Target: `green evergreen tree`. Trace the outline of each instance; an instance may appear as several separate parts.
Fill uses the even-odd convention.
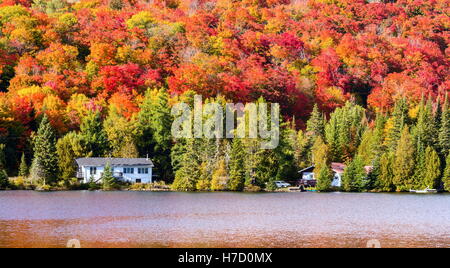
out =
[[[307,122],[307,135],[311,137],[312,137],[313,142],[319,136],[323,138],[324,137],[325,123],[324,117],[319,111],[318,106],[316,103],[313,108],[313,110],[310,116],[310,118]]]
[[[148,90],[145,97],[144,101],[141,106],[141,110],[138,115],[137,130],[137,142],[141,156],[145,156],[148,155],[152,157],[156,167],[156,171],[164,181],[171,181],[173,178],[173,170],[171,158],[171,153],[173,145],[171,130],[173,119],[171,113],[171,109],[169,105],[169,95],[165,89],[157,90]]]
[[[324,163],[320,165],[320,169],[314,169],[319,171],[317,179],[317,190],[321,192],[326,192],[331,190],[331,186],[333,179],[333,173],[329,166]]]
[[[410,136],[409,128],[405,127],[403,130],[395,152],[395,158],[393,167],[394,179],[394,183],[397,188],[397,191],[403,191],[411,189],[413,186],[413,175],[415,162],[414,160],[415,154],[415,150],[411,135]]]
[[[413,178],[413,182],[412,189],[417,189],[415,190],[423,189],[423,181],[427,171],[426,168],[426,152],[423,143],[419,142],[418,143],[418,147],[416,153],[416,159],[415,170]]]
[[[376,187],[381,191],[383,191],[390,192],[395,190],[394,179],[394,170],[393,172],[394,158],[395,158],[393,153],[384,153],[381,157],[379,166],[380,166],[378,178]]]
[[[360,156],[356,156],[345,169],[342,179],[342,187],[344,191],[351,192],[360,192],[366,189],[367,183],[367,175],[364,167],[364,163]]]
[[[5,170],[4,169],[0,169],[0,189],[6,189],[9,185],[9,179],[7,174]]]
[[[446,159],[446,167],[444,171],[444,173],[442,179],[443,184],[444,188],[445,191],[450,192],[450,154],[449,154]]]
[[[111,167],[110,163],[107,163],[105,166],[104,171],[101,177],[102,182],[102,186],[103,190],[107,190],[105,191],[117,189],[118,186],[116,178],[113,175],[112,167]]]
[[[246,155],[241,139],[235,138],[233,141],[232,146],[230,164],[230,174],[229,189],[232,191],[240,191],[244,190],[246,177],[245,161]]]
[[[429,146],[434,146],[434,143],[437,131],[435,128],[433,113],[431,100],[429,100],[426,105],[422,99],[419,109],[418,117],[416,125],[414,129],[414,136],[416,147],[421,147],[426,148]]]
[[[100,112],[90,112],[83,120],[80,127],[80,133],[81,137],[86,145],[87,150],[91,153],[92,157],[103,157],[109,155],[109,145],[106,133],[104,129]]]
[[[294,154],[295,160],[299,169],[303,169],[309,166],[311,166],[310,145],[309,140],[305,133],[301,130],[299,130],[296,137],[296,142],[294,148]]]
[[[55,183],[57,178],[58,172],[58,158],[56,150],[56,137],[53,129],[46,115],[45,114],[41,121],[39,128],[37,132],[33,137],[34,167],[35,168],[31,170],[34,172],[33,177],[41,182],[45,185]]]
[[[29,171],[25,156],[24,152],[23,154],[22,152],[21,162],[19,168],[19,176],[22,177],[27,177],[29,175]]]
[[[181,158],[182,158],[179,169],[175,172],[175,179],[172,185],[172,190],[183,191],[195,191],[197,187],[197,182],[200,177],[201,173],[201,163],[196,150],[198,144],[196,139],[187,139],[185,148]]]
[[[436,189],[440,187],[441,169],[441,164],[440,159],[436,151],[431,147],[427,147],[425,154],[425,169],[424,176],[422,181],[422,185],[424,188],[427,187],[434,189]]]
[[[439,144],[441,155],[446,156],[450,153],[450,112],[447,94],[445,100],[442,110],[441,120],[439,134],[438,136]]]
[[[400,99],[400,100],[396,102],[392,116],[394,121],[393,122],[393,128],[389,136],[389,144],[388,146],[391,151],[395,151],[397,147],[398,142],[401,136],[403,128],[407,123],[409,119],[408,112],[408,105],[406,100],[404,99]]]
[[[337,109],[330,115],[330,119],[325,128],[325,135],[327,143],[330,148],[331,160],[337,162],[344,162],[351,159],[357,150],[364,132],[367,124],[366,121],[365,112],[363,108],[348,101],[345,106]]]

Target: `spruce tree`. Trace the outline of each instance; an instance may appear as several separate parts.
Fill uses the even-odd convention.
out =
[[[196,139],[187,139],[185,146],[186,147],[179,151],[183,152],[180,161],[179,168],[175,174],[175,179],[172,185],[172,190],[183,191],[195,191],[197,188],[197,182],[200,177],[201,173],[201,162],[196,151],[198,144]]]
[[[323,116],[319,111],[318,106],[316,103],[313,108],[313,110],[310,116],[310,118],[307,122],[307,135],[311,137],[313,141],[319,136],[323,138],[324,136],[325,121]]]
[[[99,112],[90,112],[83,120],[80,127],[80,133],[81,137],[85,143],[88,151],[91,152],[92,157],[103,157],[109,155],[109,145],[106,132],[104,131],[101,115]]]
[[[171,181],[173,178],[173,169],[171,159],[171,153],[173,145],[171,130],[173,120],[169,103],[169,95],[165,89],[161,89],[159,90],[148,90],[145,97],[144,101],[141,106],[137,121],[137,144],[141,155],[144,156],[149,155],[154,162],[157,170],[156,171],[164,181]]]
[[[162,179],[166,181],[169,181],[173,179],[173,171],[170,157],[173,144],[172,136],[171,132],[171,128],[173,120],[171,113],[171,109],[169,105],[169,96],[165,89],[161,89],[158,93],[152,125],[153,133],[154,148],[153,157],[158,168],[159,173]]]
[[[357,156],[345,169],[342,179],[342,187],[344,191],[351,192],[360,192],[366,189],[367,181],[367,175],[364,167],[364,163],[361,157]]]
[[[113,190],[117,188],[117,181],[115,177],[114,179],[112,168],[109,162],[105,166],[104,171],[101,178],[102,182],[102,188],[107,191],[109,190]]]
[[[21,162],[19,168],[19,176],[22,177],[27,177],[29,173],[29,171],[25,156],[24,152],[23,154],[22,152]]]
[[[450,154],[449,154],[446,159],[446,165],[442,179],[443,184],[444,188],[445,191],[450,192]]]
[[[423,144],[419,141],[418,146],[416,153],[416,159],[415,170],[413,178],[413,182],[412,189],[423,189],[423,181],[427,171],[426,166],[426,151]]]
[[[241,140],[236,137],[233,141],[232,146],[230,164],[230,174],[229,189],[232,191],[240,191],[244,190],[246,177],[245,160],[246,154]]]
[[[58,158],[56,148],[56,137],[53,129],[46,115],[44,115],[41,122],[37,133],[33,136],[34,168],[32,171],[35,174],[32,174],[34,178],[44,183],[44,185],[49,184],[56,182],[57,177],[58,173]]]
[[[395,190],[394,181],[394,173],[393,169],[394,161],[394,154],[392,153],[384,153],[381,157],[379,166],[380,166],[378,178],[376,185],[376,188],[381,191],[383,191],[390,192]]]
[[[404,127],[395,152],[395,158],[393,167],[394,179],[394,183],[397,188],[397,191],[403,191],[411,189],[413,185],[413,176],[415,161],[414,162],[415,150],[414,145],[408,127]]]
[[[440,188],[441,166],[441,162],[437,153],[432,147],[427,147],[425,155],[425,171],[423,175],[422,187],[428,187],[433,189],[437,189],[439,186]]]
[[[363,134],[366,128],[366,121],[365,112],[363,108],[348,101],[345,106],[337,109],[330,115],[330,119],[325,128],[325,136],[330,148],[331,160],[338,162],[346,161],[352,158],[356,151],[360,143]]]
[[[396,102],[392,116],[393,120],[393,127],[390,133],[389,138],[389,148],[391,151],[395,151],[397,147],[398,142],[400,138],[404,127],[408,121],[408,105],[406,100],[404,99],[400,99],[400,100]]]
[[[437,132],[435,128],[434,119],[432,109],[432,104],[430,99],[426,104],[422,99],[419,109],[417,123],[414,129],[414,137],[417,147],[421,147],[426,148],[429,146],[434,146],[435,137]]]
[[[447,94],[445,100],[442,110],[441,120],[439,134],[438,136],[439,144],[441,155],[446,156],[450,153],[450,108],[448,103],[448,99]]]
[[[318,171],[317,182],[316,189],[321,192],[326,192],[331,190],[331,186],[333,179],[333,173],[331,169],[325,162],[320,165],[320,169],[314,169]]]

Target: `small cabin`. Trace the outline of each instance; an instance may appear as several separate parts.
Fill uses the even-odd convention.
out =
[[[303,185],[307,187],[316,187],[317,181],[316,176],[314,172],[315,168],[315,166],[311,166],[309,167],[304,169],[300,171],[299,172],[301,176],[301,178],[299,182],[300,185]],[[331,169],[334,173],[334,177],[331,186],[334,187],[341,187],[342,183],[342,176],[346,167],[346,165],[342,163],[331,163]]]
[[[311,166],[309,167],[304,169],[300,171],[299,171],[301,178],[298,184],[303,185],[307,187],[316,187],[317,181],[316,176],[314,172],[315,170],[315,166]],[[335,163],[331,163],[331,169],[334,173],[334,177],[331,186],[334,187],[338,188],[342,186],[342,178],[346,165],[342,163],[333,162]],[[373,167],[371,166],[365,166],[364,168],[367,174],[368,174],[372,171]]]
[[[153,170],[154,166],[153,162],[147,158],[80,158],[75,160],[78,166],[77,178],[81,180],[85,183],[88,183],[92,181],[96,183],[101,183],[101,179],[107,164],[109,164],[112,170],[113,176],[120,181],[132,183],[152,183]]]

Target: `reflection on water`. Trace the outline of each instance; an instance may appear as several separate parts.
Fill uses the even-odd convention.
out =
[[[372,194],[354,194],[332,193],[327,194],[307,193],[249,194],[229,193],[162,193],[140,192],[62,192],[44,193],[25,191],[0,192],[0,247],[64,247],[69,239],[79,239],[83,247],[364,247],[369,239],[378,239],[384,247],[450,247],[450,195]]]

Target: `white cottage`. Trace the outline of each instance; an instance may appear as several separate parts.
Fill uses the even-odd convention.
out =
[[[315,170],[315,166],[312,166],[299,171],[302,175],[300,182],[300,184],[315,187],[317,182],[316,180],[316,176],[314,172]],[[342,176],[346,167],[346,165],[341,163],[331,163],[331,169],[334,173],[333,180],[331,184],[332,187],[337,187],[337,188],[341,187],[342,183]]]
[[[108,164],[112,167],[113,176],[119,180],[132,183],[152,183],[153,168],[154,166],[153,162],[147,158],[80,158],[76,160],[78,167],[77,177],[85,183],[89,183],[92,179],[95,182],[100,183],[106,165]]]

